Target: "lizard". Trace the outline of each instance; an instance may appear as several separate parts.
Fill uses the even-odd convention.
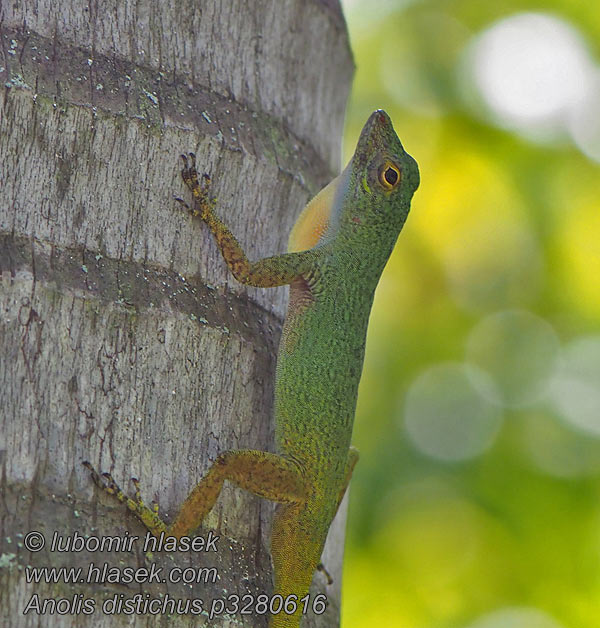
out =
[[[107,472],[101,478],[89,462],[85,463],[97,484],[126,504],[155,536],[162,533],[179,538],[194,531],[214,505],[225,479],[263,498],[277,502],[271,534],[274,592],[285,600],[289,595],[306,596],[320,559],[328,530],[345,493],[358,458],[358,451],[350,444],[365,349],[367,327],[376,286],[409,213],[411,199],[420,182],[417,162],[405,152],[388,115],[382,109],[372,113],[362,130],[353,156],[346,168],[305,207],[289,235],[288,252],[251,263],[231,231],[214,212],[216,201],[209,196],[210,179],[207,174],[199,181],[194,154],[183,155],[182,179],[192,193],[192,207],[177,199],[194,217],[199,217],[210,229],[230,271],[240,283],[263,288],[290,284],[289,306],[283,327],[276,367],[274,418],[276,451],[236,450],[222,452],[183,503],[171,526],[159,517],[157,504],[150,508],[142,500],[137,479],[135,498],[127,497]],[[301,620],[300,606],[293,614],[280,613],[271,615],[270,628],[298,628]]]

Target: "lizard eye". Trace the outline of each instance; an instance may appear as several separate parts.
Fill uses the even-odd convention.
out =
[[[396,166],[390,162],[386,161],[379,171],[379,180],[381,184],[385,189],[390,190],[396,187],[399,182],[401,178],[400,170]]]

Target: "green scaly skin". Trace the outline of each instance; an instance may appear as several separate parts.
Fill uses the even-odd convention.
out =
[[[136,499],[127,498],[107,473],[103,484],[89,463],[93,478],[130,508],[154,534],[187,535],[197,528],[216,500],[225,479],[256,494],[279,503],[274,520],[271,547],[274,570],[274,595],[303,597],[307,593],[322,552],[329,527],[345,492],[359,455],[350,444],[364,353],[367,327],[375,289],[408,214],[412,197],[419,184],[418,164],[404,150],[385,111],[375,111],[365,125],[349,165],[336,180],[326,228],[312,248],[250,263],[236,239],[213,212],[214,202],[208,195],[207,183],[199,184],[193,155],[184,158],[183,178],[195,197],[189,212],[207,222],[228,266],[238,280],[251,286],[268,287],[291,284],[290,302],[278,354],[275,391],[275,429],[277,453],[248,450],[223,452],[185,501],[172,525],[168,526],[158,516],[157,508],[148,508],[141,499],[136,483]],[[278,614],[271,617],[270,628],[299,628],[301,616],[299,611],[293,615]]]

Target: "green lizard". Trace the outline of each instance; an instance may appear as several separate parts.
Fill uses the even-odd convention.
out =
[[[108,473],[103,475],[109,484],[103,484],[89,463],[85,463],[101,486],[127,504],[152,533],[180,537],[195,531],[214,504],[226,479],[253,493],[279,503],[273,523],[271,549],[274,572],[274,593],[285,599],[290,595],[305,597],[320,559],[327,533],[346,490],[359,453],[350,444],[369,316],[376,286],[409,212],[411,199],[420,181],[416,161],[404,151],[387,114],[381,110],[373,112],[362,131],[354,155],[345,170],[316,196],[303,211],[290,234],[289,253],[250,263],[233,234],[213,212],[214,202],[208,195],[208,177],[200,185],[193,156],[182,156],[185,165],[181,175],[195,198],[190,213],[201,218],[209,227],[231,272],[239,282],[258,287],[291,286],[288,310],[278,354],[275,390],[275,433],[277,453],[252,450],[227,451],[219,455],[207,473],[186,499],[170,527],[159,518],[157,508],[151,509],[142,502],[137,482],[135,499],[125,496]],[[300,606],[294,615],[278,614],[271,616],[271,628],[300,626]]]

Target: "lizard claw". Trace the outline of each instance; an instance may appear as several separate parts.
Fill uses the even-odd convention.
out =
[[[323,564],[324,563],[319,563],[316,568],[319,572],[323,573],[327,580],[327,584],[329,585],[333,584],[333,579]]]
[[[200,212],[196,209],[191,207],[182,199],[178,197],[174,197],[174,200],[178,202],[187,212],[193,216],[200,216]]]
[[[151,507],[146,506],[141,496],[140,481],[134,477],[131,480],[135,488],[134,498],[127,496],[115,481],[111,474],[107,472],[99,474],[89,461],[83,461],[82,464],[88,469],[95,484],[102,490],[115,497],[137,516],[152,534],[157,535],[168,530],[168,526],[160,519],[159,514],[158,503],[153,501]]]
[[[104,488],[104,483],[96,470],[88,460],[82,461],[83,466],[87,468],[90,472],[91,477],[95,484],[100,488]]]
[[[126,503],[127,498],[110,473],[106,472],[99,474],[88,460],[82,462],[83,466],[89,470],[93,481],[100,489],[118,498],[121,502]]]
[[[208,192],[211,180],[209,174],[202,174],[202,180],[200,183],[196,165],[196,156],[192,151],[190,153],[180,155],[184,165],[181,174],[183,180],[194,196],[194,206],[191,208],[178,198],[175,199],[186,208],[188,212],[194,216],[198,216],[204,219],[210,214],[214,205],[215,201],[209,197]]]
[[[200,190],[200,185],[198,179],[198,174],[196,168],[196,163],[195,154],[190,152],[188,155],[182,154],[181,157],[184,163],[184,167],[181,172],[181,175],[184,181],[197,198],[198,196],[196,190]]]

